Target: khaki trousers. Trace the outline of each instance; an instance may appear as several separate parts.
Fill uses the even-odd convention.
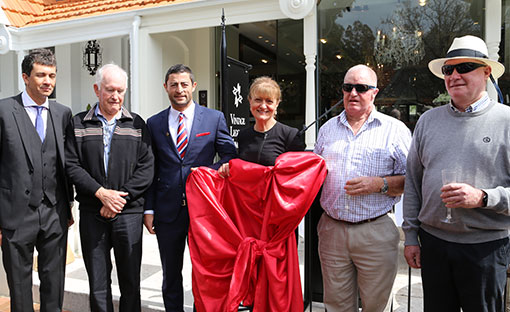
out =
[[[392,219],[387,214],[371,222],[359,224],[351,224],[333,219],[324,213],[321,218],[318,225],[319,246],[318,248],[322,271],[324,291],[324,304],[328,312],[358,312],[358,290],[361,297],[363,312],[378,312],[389,311],[392,289],[398,266],[398,253],[399,233]]]

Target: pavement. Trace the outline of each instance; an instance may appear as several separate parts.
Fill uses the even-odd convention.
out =
[[[164,311],[163,299],[161,294],[162,274],[157,241],[155,235],[151,235],[144,228],[141,286],[142,311],[147,312]],[[67,265],[64,304],[64,310],[71,312],[78,312],[89,311],[88,298],[88,283],[87,276],[82,259],[79,254],[79,241],[73,240],[73,231],[70,231],[70,239],[71,247],[75,249],[74,260]],[[403,257],[403,246],[401,243],[401,254],[398,273],[393,289],[394,296],[393,311],[398,312],[408,311],[408,267]],[[185,311],[192,312],[193,298],[191,280],[191,263],[188,250],[186,250],[184,263],[183,276]],[[413,270],[411,282],[411,311],[422,311],[422,302],[421,279],[419,270]],[[118,311],[118,302],[120,295],[115,264],[112,274],[112,289],[115,306],[115,311]],[[302,277],[304,270],[304,243],[301,237],[298,247]],[[38,302],[38,275],[34,271],[34,300]],[[313,302],[311,311],[323,312],[325,307],[319,302]],[[112,262],[115,259],[112,253]],[[309,306],[306,311],[310,311]],[[304,277],[301,282],[304,283]]]

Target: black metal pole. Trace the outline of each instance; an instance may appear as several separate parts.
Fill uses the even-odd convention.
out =
[[[222,9],[221,25],[222,29],[222,33],[220,47],[220,80],[221,90],[220,97],[221,109],[227,117],[228,112],[227,97],[227,91],[228,93],[226,81],[227,65],[227,52],[226,35],[226,31],[225,18],[224,9]]]
[[[410,266],[409,265],[408,274],[408,307],[407,311],[410,312],[411,310],[411,272],[412,274],[411,270],[412,270]]]
[[[315,120],[310,124],[307,126],[303,126],[303,129],[298,133],[301,135],[313,125],[325,116],[335,108],[341,104],[343,103],[343,99],[341,99],[334,105],[325,112],[322,114]]]

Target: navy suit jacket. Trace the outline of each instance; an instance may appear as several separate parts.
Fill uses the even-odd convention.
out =
[[[152,140],[152,146],[155,159],[155,171],[154,180],[146,195],[145,210],[154,210],[154,220],[156,224],[160,222],[171,223],[178,217],[183,208],[187,214],[187,206],[182,205],[183,200],[182,196],[185,192],[186,181],[192,167],[207,166],[217,170],[222,164],[237,156],[235,145],[228,131],[225,118],[222,112],[203,107],[196,104],[192,128],[189,135],[188,145],[184,159],[180,158],[175,145],[169,132],[168,121],[170,107],[164,110],[148,119],[147,124]],[[213,163],[216,153],[220,157],[219,161]]]
[[[0,100],[0,228],[15,230],[21,225],[26,212],[30,209],[29,205],[30,193],[32,189],[32,176],[35,164],[32,159],[31,147],[29,141],[29,135],[37,135],[34,130],[32,134],[26,131],[33,126],[23,105],[21,94],[16,96]],[[66,197],[66,202],[60,204],[68,207],[59,210],[69,219],[71,215],[69,203],[73,200],[69,184],[64,174],[64,131],[72,116],[71,110],[65,106],[50,100],[48,118],[51,118],[54,126],[58,159],[58,165],[61,173],[57,177]]]

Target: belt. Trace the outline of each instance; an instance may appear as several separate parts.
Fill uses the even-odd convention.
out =
[[[388,214],[386,213],[385,213],[381,215],[373,218],[362,220],[357,222],[353,222],[341,220],[338,221],[343,222],[352,225],[357,225],[361,224],[368,223],[372,222]]]

